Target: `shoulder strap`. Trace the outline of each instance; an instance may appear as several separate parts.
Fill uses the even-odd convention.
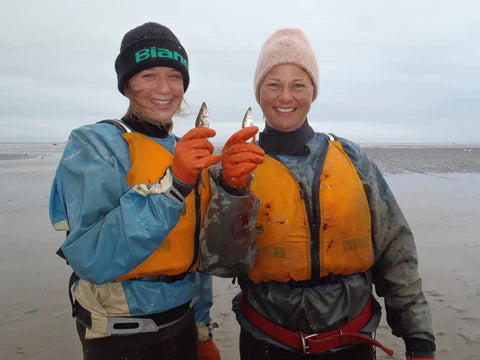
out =
[[[97,124],[100,123],[106,123],[111,124],[115,126],[120,129],[123,133],[127,132],[128,133],[132,132],[132,131],[126,124],[119,120],[113,119],[105,119],[107,120],[102,120],[97,122]]]
[[[325,133],[325,134],[329,139],[329,141],[335,141],[336,139],[334,135],[330,133]]]

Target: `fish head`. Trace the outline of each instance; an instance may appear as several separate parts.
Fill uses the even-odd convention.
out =
[[[252,109],[253,108],[249,107],[246,112],[242,121],[242,128],[248,127],[253,125],[253,116]]]
[[[208,110],[207,106],[205,102],[203,102],[198,113],[195,123],[195,127],[209,127],[209,121]]]
[[[242,128],[253,126],[253,114],[252,109],[253,108],[249,107],[246,112],[242,121]],[[254,143],[256,138],[255,135],[252,138],[251,142]]]

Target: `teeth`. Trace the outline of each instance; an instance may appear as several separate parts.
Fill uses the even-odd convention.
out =
[[[160,106],[164,106],[170,104],[171,102],[171,100],[159,100],[151,99],[150,101],[155,104]]]
[[[274,108],[278,111],[284,113],[291,112],[295,110],[295,108]]]

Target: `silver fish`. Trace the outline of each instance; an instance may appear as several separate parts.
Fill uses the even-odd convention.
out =
[[[209,127],[209,121],[208,110],[207,106],[205,102],[203,102],[198,113],[195,123],[195,127]]]
[[[242,128],[253,126],[253,114],[252,109],[253,108],[249,107],[246,112],[242,121]],[[252,143],[255,143],[255,136],[253,136],[252,141]]]
[[[208,110],[207,106],[205,102],[203,102],[197,115],[195,123],[195,127],[205,127],[209,128],[209,119]],[[200,173],[199,184],[199,191],[203,191],[201,189],[206,187],[206,186],[203,181],[202,173]]]

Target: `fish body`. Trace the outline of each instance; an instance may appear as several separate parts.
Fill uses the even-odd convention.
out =
[[[207,106],[205,102],[203,102],[198,113],[195,123],[195,127],[209,127],[209,121],[208,110]],[[199,182],[199,188],[198,186],[199,191],[202,191],[202,188],[206,188],[206,185],[204,184],[202,175],[200,173]]]
[[[198,113],[195,123],[195,127],[209,127],[209,121],[208,110],[207,106],[205,102],[203,102]]]
[[[244,116],[242,123],[242,128],[248,127],[253,125],[253,116],[252,109],[250,106]]]
[[[246,112],[242,121],[242,128],[253,126],[253,114],[252,109],[253,108],[249,107]],[[252,143],[255,143],[255,136],[253,136],[252,141]]]

